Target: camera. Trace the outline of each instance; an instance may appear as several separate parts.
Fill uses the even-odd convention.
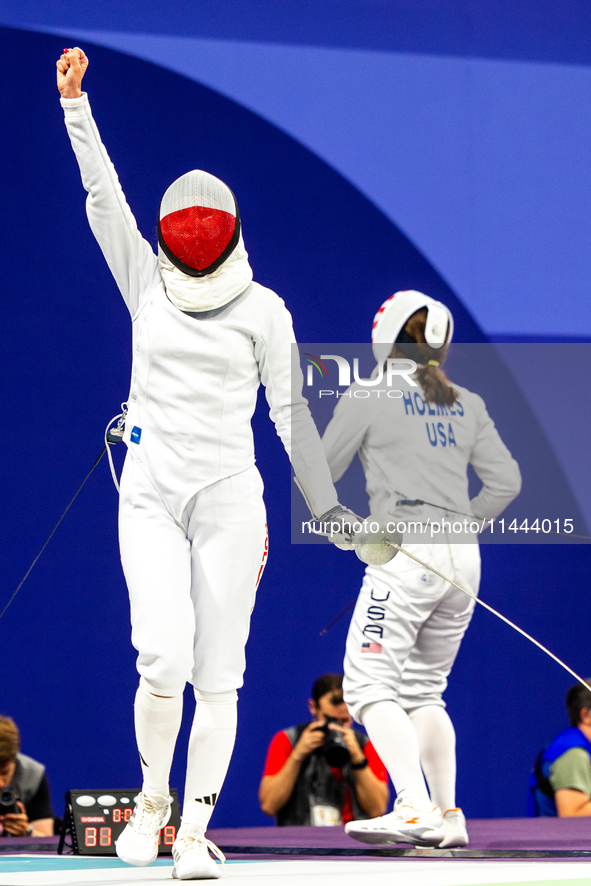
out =
[[[341,768],[349,762],[350,756],[345,737],[341,732],[329,728],[329,725],[333,723],[340,725],[338,720],[333,717],[326,717],[325,723],[320,727],[320,731],[324,731],[325,737],[323,748],[324,757],[329,766]]]
[[[13,814],[18,814],[20,810],[17,804],[19,797],[19,795],[9,789],[0,790],[0,815]]]

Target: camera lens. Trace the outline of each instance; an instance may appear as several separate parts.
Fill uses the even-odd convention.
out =
[[[325,739],[323,747],[325,758],[329,766],[341,768],[349,762],[350,756],[347,746],[345,737],[343,733],[329,728],[328,724],[338,722],[333,718],[327,718],[325,729]]]
[[[9,812],[17,812],[18,808],[16,804],[17,795],[8,789],[6,789],[0,792],[0,807],[3,814],[7,814]]]

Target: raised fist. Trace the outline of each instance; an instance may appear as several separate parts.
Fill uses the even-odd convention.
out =
[[[58,89],[62,97],[67,98],[79,98],[82,94],[80,87],[82,80],[88,66],[88,60],[84,52],[80,48],[76,47],[71,49],[65,49],[57,63],[57,81]]]

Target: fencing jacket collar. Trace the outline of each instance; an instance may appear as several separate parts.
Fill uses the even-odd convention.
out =
[[[179,309],[186,312],[198,312],[212,310],[223,306],[242,293],[252,281],[253,275],[241,235],[237,246],[225,262],[214,272],[203,277],[193,277],[186,274],[173,265],[161,249],[158,250],[158,260],[161,275],[168,298]]]

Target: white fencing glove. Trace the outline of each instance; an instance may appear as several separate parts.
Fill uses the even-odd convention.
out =
[[[355,534],[361,530],[363,526],[363,521],[355,513],[340,505],[337,505],[319,518],[319,522],[326,525],[326,531],[330,542],[336,545],[339,549],[346,550],[352,550],[354,547],[354,542]]]

